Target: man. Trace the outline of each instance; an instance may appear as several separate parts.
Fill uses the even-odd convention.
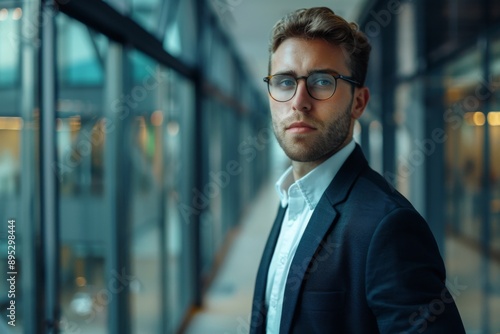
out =
[[[269,75],[264,80],[268,84],[274,132],[282,148],[292,161],[292,165],[277,182],[281,205],[262,257],[257,277],[252,312],[251,333],[465,333],[462,322],[452,297],[445,286],[445,268],[435,241],[425,221],[405,198],[369,167],[360,148],[353,140],[353,124],[362,114],[369,100],[369,90],[364,85],[371,46],[356,25],[350,24],[327,8],[300,9],[276,23],[271,37]]]

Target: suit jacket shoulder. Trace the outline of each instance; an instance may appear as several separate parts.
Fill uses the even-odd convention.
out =
[[[288,274],[284,297],[280,333],[408,333],[424,330],[428,333],[464,333],[457,309],[445,286],[445,270],[438,248],[427,224],[410,203],[381,176],[370,168],[359,146],[355,148],[324,193],[311,218],[296,251]],[[444,307],[438,316],[432,313],[434,300],[441,300]],[[272,254],[278,233],[274,233],[266,248],[267,255]],[[258,276],[266,276],[269,263],[262,261]],[[256,284],[256,291],[265,291],[265,282],[261,277]],[[277,219],[273,230],[278,231],[282,219]],[[263,332],[255,329],[252,333]]]

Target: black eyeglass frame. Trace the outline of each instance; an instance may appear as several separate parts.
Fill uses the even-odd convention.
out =
[[[326,72],[327,73],[319,72],[314,72],[307,76],[303,76],[295,77],[289,74],[280,74],[270,75],[263,78],[263,81],[267,83],[268,88],[268,92],[272,99],[278,102],[287,102],[291,100],[296,94],[298,86],[298,79],[304,79],[306,83],[306,89],[310,97],[316,100],[322,101],[326,100],[330,98],[335,94],[337,86],[337,79],[341,79],[360,88],[361,84],[352,77],[346,76],[336,73],[335,74]],[[323,99],[319,99],[313,96],[309,90],[309,85],[308,87],[307,81],[310,76],[319,73],[328,74],[332,76],[335,80],[335,88],[332,93],[329,97]],[[289,76],[294,79],[296,83],[294,92],[290,98],[282,101],[277,99],[271,94],[270,81],[273,77],[278,75],[285,76]]]

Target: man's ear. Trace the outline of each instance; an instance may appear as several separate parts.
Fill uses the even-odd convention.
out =
[[[362,87],[356,87],[354,91],[354,95],[351,113],[354,120],[355,119],[359,119],[363,113],[368,103],[370,97],[370,93],[368,88],[364,86]]]

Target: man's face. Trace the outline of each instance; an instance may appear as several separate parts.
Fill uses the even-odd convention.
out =
[[[299,162],[314,162],[321,163],[346,145],[351,140],[354,120],[361,115],[358,87],[353,94],[351,84],[338,78],[335,94],[327,100],[316,100],[308,94],[305,80],[298,80],[297,90],[295,96],[287,102],[278,102],[269,97],[274,131],[280,145],[291,160]],[[351,75],[342,49],[321,39],[309,40],[297,38],[291,38],[284,41],[278,48],[271,58],[271,74],[291,74],[296,77],[307,76],[312,72],[320,70],[326,70],[347,76]],[[362,106],[362,110],[366,104],[366,100]]]

